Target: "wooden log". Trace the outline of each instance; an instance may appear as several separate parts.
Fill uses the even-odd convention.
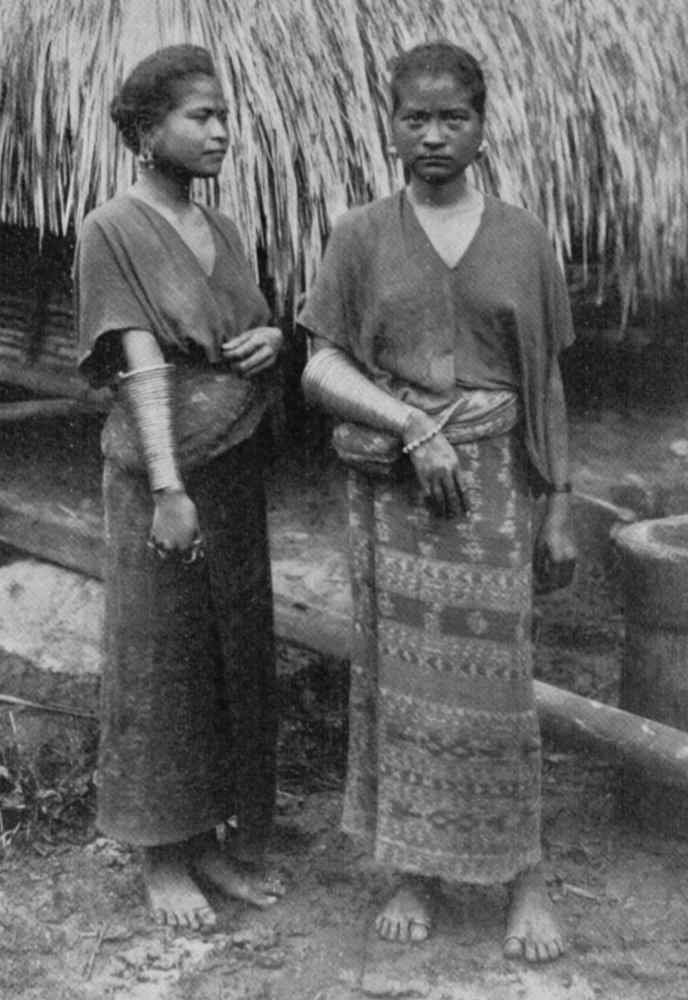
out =
[[[40,419],[70,416],[80,414],[98,412],[98,407],[93,401],[64,398],[51,398],[20,401],[0,404],[0,423],[12,423],[32,419]]]
[[[641,771],[644,778],[688,792],[688,733],[675,728],[564,690],[540,681],[535,681],[536,702],[542,731],[558,744],[592,751],[611,763],[631,765]]]
[[[102,518],[94,512],[75,511],[53,501],[26,500],[12,491],[0,490],[0,541],[20,551],[93,577],[102,577],[104,550]]]
[[[0,383],[18,386],[40,395],[51,397],[68,397],[94,403],[97,409],[104,411],[108,409],[112,396],[110,389],[91,390],[72,367],[59,371],[39,364],[31,365],[6,357],[0,352]]]

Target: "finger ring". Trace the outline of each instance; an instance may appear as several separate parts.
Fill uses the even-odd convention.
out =
[[[203,536],[200,535],[195,538],[190,547],[187,554],[183,557],[182,562],[187,566],[203,559],[205,555],[204,540]]]
[[[147,547],[157,555],[163,561],[167,559],[170,553],[170,550],[158,540],[151,535],[147,541]]]

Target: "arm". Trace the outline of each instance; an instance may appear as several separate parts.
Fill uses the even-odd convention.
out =
[[[128,370],[121,380],[121,387],[138,430],[148,470],[154,504],[151,540],[161,555],[168,551],[191,549],[200,532],[196,508],[186,493],[178,468],[172,424],[172,386],[170,366],[166,365],[158,343],[149,331],[135,329],[122,332],[122,343]]]
[[[564,392],[559,363],[554,361],[550,375],[546,420],[549,440],[549,454],[552,483],[547,492],[545,513],[535,541],[535,555],[534,562],[537,588],[543,592],[568,586],[573,578],[577,553],[572,519],[570,488],[568,481],[568,435]]]
[[[343,420],[348,420],[397,435],[409,449],[408,453],[425,496],[431,500],[439,511],[447,516],[455,516],[460,508],[468,509],[459,478],[458,460],[454,449],[442,434],[437,432],[435,421],[420,409],[405,404],[374,384],[355,364],[346,352],[329,344],[324,338],[313,337],[313,354],[303,373],[302,384],[306,397]],[[417,443],[427,437],[427,441],[421,445]]]

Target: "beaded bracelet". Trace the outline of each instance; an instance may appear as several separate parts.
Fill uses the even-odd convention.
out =
[[[570,481],[568,481],[560,486],[549,485],[546,489],[546,494],[549,495],[561,493],[562,494],[570,494],[572,491],[572,485]]]
[[[442,425],[436,425],[435,427],[425,434],[403,446],[402,453],[407,455],[426,443],[442,431]]]
[[[448,406],[440,416],[439,420],[433,429],[415,440],[410,442],[403,446],[402,452],[407,455],[429,441],[438,434],[441,433],[455,411],[462,405],[463,401],[461,396],[456,401]]]

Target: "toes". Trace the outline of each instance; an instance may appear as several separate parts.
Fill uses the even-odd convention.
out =
[[[376,921],[376,929],[379,936],[386,941],[393,941],[398,939],[399,927],[398,923],[392,921],[384,916],[380,916]]]
[[[417,920],[411,920],[409,927],[409,934],[410,940],[416,943],[424,941],[428,938],[430,931],[428,924]]]
[[[556,938],[550,942],[547,948],[549,960],[554,961],[563,955],[565,951],[565,947],[562,938]]]
[[[534,964],[539,961],[538,951],[536,946],[531,940],[526,940],[523,944],[523,953],[527,962]]]
[[[217,917],[214,911],[209,907],[205,907],[205,908],[195,911],[195,915],[197,922],[198,929],[203,930],[215,928],[217,921]]]
[[[510,935],[505,939],[503,947],[504,956],[510,959],[517,959],[522,957],[524,952],[524,943],[520,938]]]
[[[276,904],[279,900],[279,896],[270,894],[266,894],[261,896],[256,896],[252,899],[256,906],[262,909],[267,909]]]
[[[534,949],[536,956],[536,961],[539,963],[545,963],[549,961],[549,950],[547,942],[535,942]]]

